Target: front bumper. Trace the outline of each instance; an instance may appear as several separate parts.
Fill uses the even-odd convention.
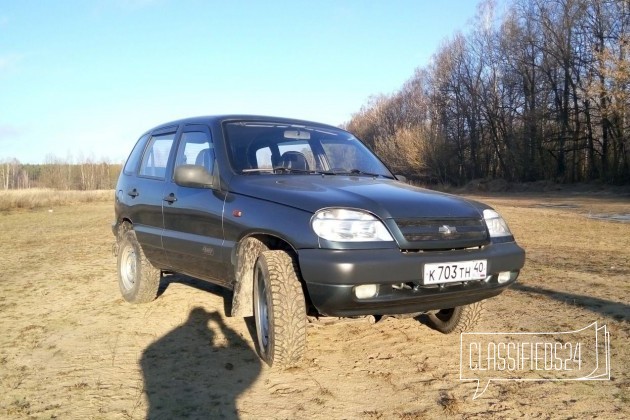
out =
[[[513,242],[485,246],[480,249],[404,253],[397,249],[351,250],[308,249],[299,251],[299,265],[311,301],[320,314],[335,316],[377,315],[410,313],[449,308],[473,303],[499,294],[514,282],[525,262],[525,251]],[[486,259],[488,266],[488,276],[486,280],[455,283],[447,283],[441,286],[424,286],[422,282],[423,264]],[[358,299],[355,295],[353,287],[367,284],[379,284],[379,292],[374,298]],[[514,273],[508,282],[498,282],[498,273],[507,271]]]

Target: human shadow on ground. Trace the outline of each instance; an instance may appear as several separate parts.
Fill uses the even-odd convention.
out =
[[[509,289],[521,292],[533,294],[540,294],[561,302],[576,306],[601,315],[611,317],[616,320],[630,321],[630,305],[590,296],[576,294],[552,290],[541,287],[530,286],[520,283],[515,283]]]
[[[177,418],[198,419],[218,418],[239,419],[235,400],[256,380],[261,370],[260,359],[241,336],[226,325],[221,315],[217,312],[209,312],[202,308],[194,308],[185,323],[179,326],[152,344],[144,351],[140,362],[144,378],[144,387],[148,400],[147,419],[173,419]]]

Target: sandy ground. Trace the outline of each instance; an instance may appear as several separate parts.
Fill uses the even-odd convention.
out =
[[[451,418],[628,418],[630,414],[630,298],[630,224],[589,218],[592,214],[630,214],[630,198],[601,195],[567,195],[482,197],[504,215],[527,254],[527,264],[516,287],[486,302],[487,313],[477,331],[528,332],[578,330],[596,321],[610,332],[611,380],[599,381],[566,381],[492,382],[480,397],[473,400],[476,382],[460,380],[460,335],[442,335],[415,319],[388,318],[374,324],[363,321],[308,326],[308,353],[302,364],[285,372],[262,365],[254,350],[250,321],[224,316],[224,291],[188,278],[171,278],[164,282],[161,296],[152,304],[128,305],[119,296],[110,228],[113,212],[110,202],[0,214],[0,418],[118,419],[165,418],[351,418],[379,419]]]

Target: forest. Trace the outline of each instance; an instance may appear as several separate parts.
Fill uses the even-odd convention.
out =
[[[40,188],[62,190],[73,190],[86,191],[114,189],[122,164],[112,164],[103,160],[99,162],[91,159],[81,159],[80,162],[74,163],[71,157],[64,159],[48,155],[44,164],[23,164],[15,159],[0,161],[0,190],[12,190],[32,188]]]
[[[630,176],[630,2],[626,0],[511,0],[499,14],[495,1],[482,2],[469,32],[455,34],[438,48],[428,66],[418,68],[399,90],[391,94],[373,96],[344,126],[367,143],[397,172],[425,182],[458,185],[477,179],[502,179],[512,182],[527,182],[543,180],[565,183],[597,181],[613,184],[628,184]]]

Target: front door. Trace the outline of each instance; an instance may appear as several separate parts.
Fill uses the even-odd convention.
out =
[[[171,266],[175,271],[219,283],[227,284],[226,268],[224,263],[222,215],[225,196],[218,189],[210,189],[183,187],[174,183],[171,178],[164,191],[163,204],[164,227],[162,242]],[[208,127],[201,125],[189,125],[184,128],[180,139],[173,169],[180,165],[189,164],[202,166],[211,174],[216,174],[214,148]]]

